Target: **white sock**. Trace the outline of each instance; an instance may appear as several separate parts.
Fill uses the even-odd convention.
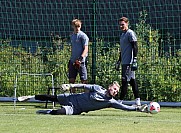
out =
[[[31,95],[27,97],[29,98],[32,99],[30,98],[35,98],[35,95],[31,96]]]
[[[141,105],[140,98],[136,98],[135,101],[136,105]]]

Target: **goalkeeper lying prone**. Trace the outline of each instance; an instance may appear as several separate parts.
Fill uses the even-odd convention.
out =
[[[112,107],[112,108],[124,110],[129,111],[135,111],[146,112],[147,106],[148,105],[143,105],[139,107],[125,105],[121,103],[113,98],[117,95],[120,89],[120,87],[118,83],[117,82],[113,82],[108,88],[107,90],[102,87],[102,86],[90,84],[62,84],[62,87],[61,87],[63,91],[66,91],[72,88],[83,88],[89,90],[89,92],[85,93],[73,94],[69,94],[49,95],[43,95],[27,96],[23,96],[18,98],[19,101],[25,101],[31,98],[35,98],[37,100],[45,101],[47,100],[55,102],[59,102],[61,106],[61,108],[56,110],[38,110],[37,113],[42,114],[61,115],[78,115],[82,113],[82,112],[86,112],[98,110],[105,108]]]

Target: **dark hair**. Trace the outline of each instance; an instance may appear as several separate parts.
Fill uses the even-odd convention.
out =
[[[123,17],[119,19],[119,23],[121,21],[125,21],[123,22],[127,23],[129,22],[128,18],[124,17]]]

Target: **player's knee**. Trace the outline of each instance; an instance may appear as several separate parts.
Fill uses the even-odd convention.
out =
[[[61,107],[63,108],[59,109],[62,114],[63,113],[67,115],[72,115],[73,113],[73,108],[70,106],[63,106]],[[61,111],[62,111],[63,112],[61,112]]]
[[[136,80],[131,78],[130,82],[129,82],[131,86],[135,86],[136,84]]]

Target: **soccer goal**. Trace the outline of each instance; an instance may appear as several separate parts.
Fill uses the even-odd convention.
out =
[[[47,77],[47,76],[51,77],[52,90],[52,94],[53,96],[55,92],[54,87],[54,79],[53,74],[49,73],[36,74],[34,73],[18,73],[16,76],[15,80],[14,91],[14,100],[13,98],[14,104],[14,110],[16,108],[17,94],[18,82],[18,78],[22,77],[23,76],[27,77],[25,78],[32,77],[38,77],[36,76],[41,77]],[[28,81],[26,79],[25,83],[26,85]],[[53,103],[53,108],[54,106],[54,101]]]

